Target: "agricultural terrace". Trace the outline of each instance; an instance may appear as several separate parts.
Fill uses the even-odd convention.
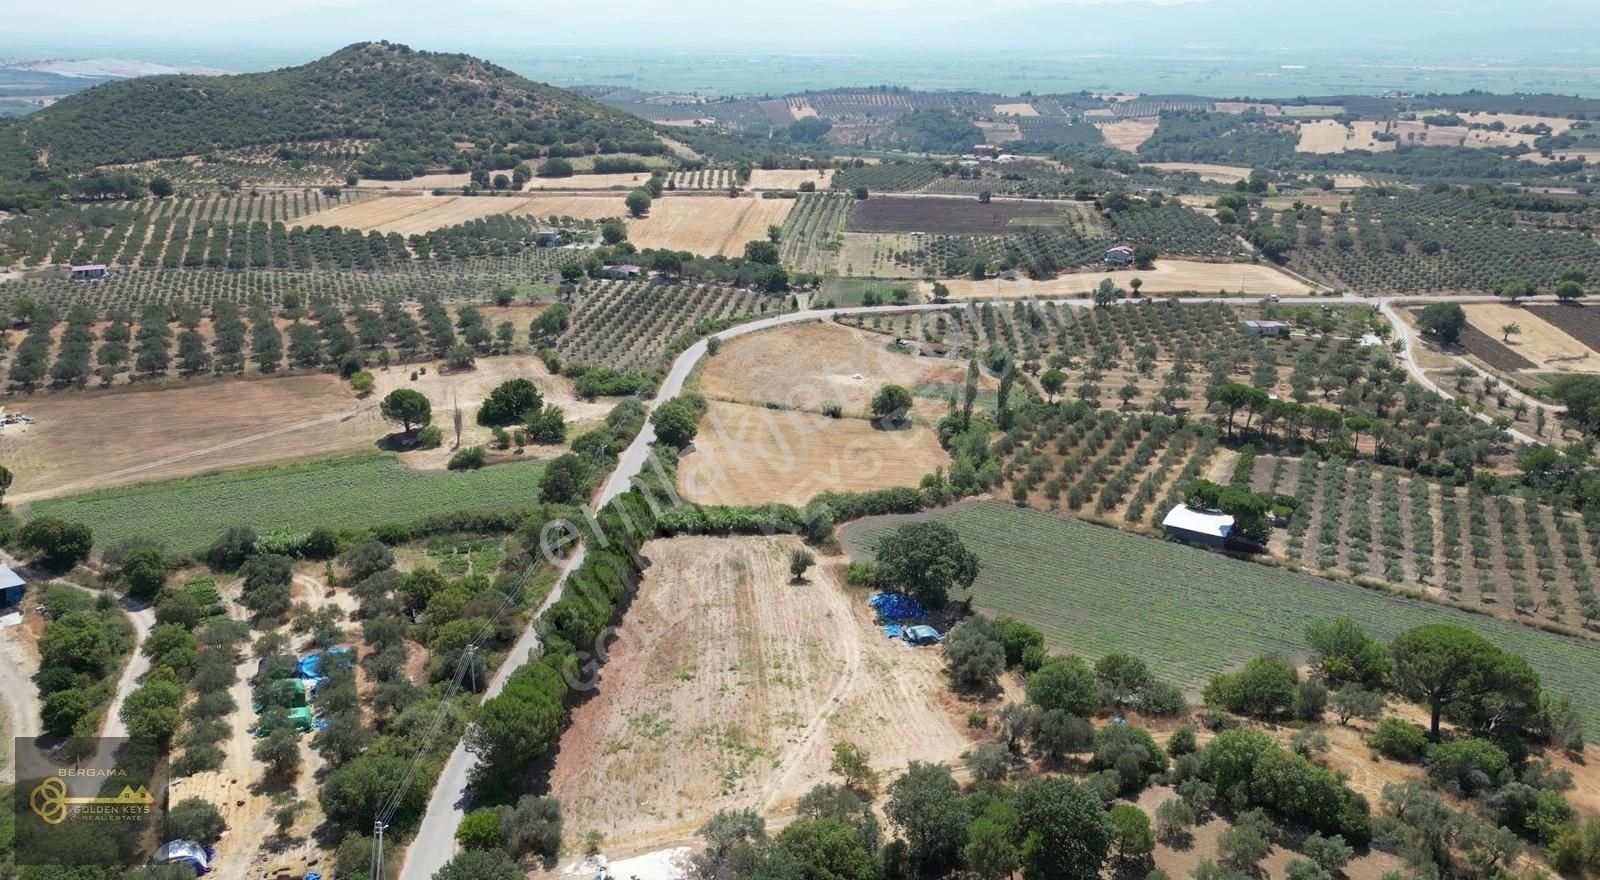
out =
[[[686,500],[704,504],[751,505],[772,502],[800,505],[824,491],[865,491],[914,484],[924,475],[950,462],[933,429],[920,423],[896,430],[882,430],[865,418],[833,418],[806,412],[711,401],[699,426],[692,451],[684,454],[678,466],[678,490]]]
[[[1396,293],[1485,292],[1509,278],[1523,278],[1548,288],[1563,272],[1576,269],[1600,278],[1600,247],[1588,230],[1600,219],[1600,211],[1583,201],[1566,201],[1540,196],[1497,193],[1491,190],[1435,189],[1427,191],[1399,191],[1386,195],[1366,190],[1355,195],[1348,213],[1307,206],[1277,210],[1260,205],[1250,210],[1250,225],[1280,230],[1293,246],[1287,255],[1290,267],[1336,286],[1368,291]]]
[[[575,710],[550,775],[550,792],[561,800],[567,828],[603,828],[608,838],[633,848],[686,839],[718,809],[751,808],[765,815],[786,814],[810,787],[828,780],[833,743],[854,741],[874,757],[875,770],[888,771],[910,760],[952,762],[970,746],[963,723],[942,709],[943,680],[939,655],[884,639],[868,608],[845,590],[834,566],[815,567],[798,586],[788,571],[789,550],[800,546],[795,538],[677,538],[649,542],[642,551],[652,562],[609,647],[602,687]]]
[[[1013,615],[1040,628],[1053,647],[1091,659],[1120,650],[1146,659],[1158,673],[1191,690],[1259,654],[1297,655],[1306,652],[1305,625],[1347,615],[1383,639],[1426,623],[1449,623],[1477,631],[1502,649],[1524,656],[1551,690],[1571,696],[1590,724],[1600,721],[1600,697],[1589,684],[1600,674],[1600,644],[1541,632],[1515,624],[1269,567],[995,502],[967,502],[930,515],[954,528],[983,566],[973,592],[976,605],[989,613]],[[879,517],[848,524],[841,535],[856,558],[869,554],[874,538],[907,517]]]
[[[368,529],[391,523],[410,523],[431,515],[526,508],[537,499],[542,463],[530,462],[457,472],[412,470],[390,455],[375,452],[366,455],[159,482],[41,501],[31,506],[34,516],[56,516],[90,526],[98,545],[108,546],[135,538],[156,539],[174,549],[201,549],[233,525],[250,525],[260,533],[302,533],[317,525],[340,529]]]

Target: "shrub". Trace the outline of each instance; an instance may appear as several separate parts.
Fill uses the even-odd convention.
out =
[[[47,568],[57,571],[67,571],[88,557],[93,545],[92,531],[83,524],[48,516],[40,516],[29,521],[16,531],[16,543],[23,550],[31,554],[35,560]]]
[[[1380,721],[1374,733],[1368,740],[1368,745],[1381,755],[1390,759],[1407,763],[1415,763],[1421,760],[1427,741],[1426,734],[1419,728],[1397,717],[1390,716]]]
[[[1477,738],[1469,738],[1448,742],[1434,747],[1427,755],[1427,766],[1430,777],[1437,784],[1451,787],[1464,793],[1469,794],[1497,787],[1509,766],[1509,760],[1504,750],[1488,740]]]
[[[199,797],[191,797],[178,802],[167,813],[167,833],[174,838],[191,840],[204,844],[213,843],[219,839],[225,827],[223,818],[215,806]]]
[[[487,450],[480,445],[460,449],[453,453],[447,463],[447,469],[452,470],[478,469],[484,466],[487,460]]]

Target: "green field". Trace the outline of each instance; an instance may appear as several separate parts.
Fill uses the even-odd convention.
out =
[[[1524,656],[1540,674],[1546,687],[1573,698],[1591,725],[1600,724],[1600,644],[1546,633],[1513,623],[1234,559],[1217,554],[995,502],[984,502],[941,511],[936,518],[954,527],[983,563],[974,591],[978,607],[1024,620],[1042,629],[1053,647],[1093,659],[1119,649],[1145,658],[1162,674],[1186,689],[1198,689],[1213,675],[1262,652],[1292,655],[1308,650],[1302,634],[1307,623],[1347,615],[1384,639],[1424,623],[1449,622],[1477,631],[1501,647]],[[850,537],[858,546],[897,523],[895,517],[859,523],[861,537]]]
[[[497,509],[535,504],[542,463],[516,463],[463,472],[420,471],[407,468],[386,453],[371,454],[132,486],[34,503],[31,514],[58,516],[90,525],[99,546],[134,537],[155,537],[176,551],[202,548],[228,527],[247,524],[262,532],[283,529],[305,530],[315,526],[356,529],[398,522],[410,522],[429,515],[471,510]]]

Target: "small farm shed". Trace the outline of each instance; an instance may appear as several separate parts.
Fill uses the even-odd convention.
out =
[[[919,343],[918,350],[919,355],[925,357],[944,357],[948,355],[950,351],[950,346],[941,343],[929,342]]]
[[[1185,542],[1220,549],[1225,545],[1233,530],[1234,522],[1233,517],[1216,511],[1198,510],[1179,503],[1164,517],[1162,524],[1167,535]]]
[[[25,581],[7,566],[0,565],[0,606],[16,606],[21,602]]]
[[[1129,265],[1133,262],[1135,250],[1132,246],[1123,244],[1113,247],[1105,251],[1103,260],[1106,265],[1124,266]]]
[[[1290,326],[1287,322],[1272,320],[1244,320],[1243,325],[1245,330],[1249,335],[1261,337],[1285,338],[1289,336]]]
[[[106,266],[101,264],[86,264],[84,265],[74,265],[70,267],[70,280],[76,281],[87,280],[97,280],[105,278],[108,271]]]
[[[553,247],[558,243],[559,235],[556,230],[546,230],[540,229],[535,234],[535,243],[541,247]]]
[[[616,264],[607,267],[607,271],[614,277],[621,278],[637,278],[642,272],[641,268],[635,265],[629,264]]]

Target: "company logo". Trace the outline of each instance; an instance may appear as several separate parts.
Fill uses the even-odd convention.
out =
[[[46,824],[57,825],[74,815],[101,819],[134,818],[148,816],[155,799],[145,786],[125,786],[117,796],[69,796],[66,785],[61,778],[48,778],[36,786],[30,793],[29,806]]]

